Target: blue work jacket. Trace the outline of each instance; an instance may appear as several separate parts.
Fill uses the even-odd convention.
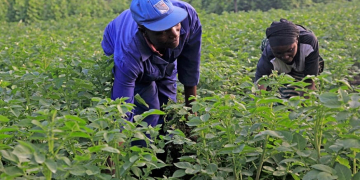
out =
[[[179,44],[175,49],[168,49],[164,56],[160,57],[151,51],[142,34],[138,29],[138,26],[132,17],[130,10],[126,10],[108,24],[104,32],[103,39],[101,43],[104,53],[108,56],[113,55],[115,67],[114,68],[114,82],[112,94],[112,99],[123,97],[128,97],[127,102],[136,104],[135,115],[143,112],[148,109],[158,108],[169,99],[176,101],[176,78],[176,74],[179,81],[185,86],[195,86],[199,83],[200,69],[200,59],[201,43],[202,27],[196,12],[193,7],[187,3],[179,1],[172,1],[174,6],[180,7],[184,9],[188,12],[188,17],[181,22],[181,26]],[[145,108],[134,102],[134,95],[139,94],[151,108]],[[163,91],[167,98],[154,97],[155,91]],[[152,125],[156,125],[158,121],[147,122]],[[132,121],[133,114],[129,114],[128,120]]]

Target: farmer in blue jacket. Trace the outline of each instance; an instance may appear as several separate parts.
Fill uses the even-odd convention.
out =
[[[113,67],[114,81],[111,97],[113,99],[124,97],[128,97],[127,102],[135,104],[136,106],[133,113],[128,113],[128,120],[133,122],[133,116],[140,114],[151,109],[159,109],[170,100],[176,102],[177,84],[177,75],[180,82],[184,85],[185,102],[188,107],[190,102],[188,98],[196,95],[196,88],[199,81],[199,74],[202,28],[197,14],[194,8],[187,3],[181,1],[171,0],[133,0],[130,5],[130,9],[123,12],[116,18],[109,23],[105,29],[101,45],[104,51],[107,56],[114,55],[114,69]],[[154,127],[159,124],[164,124],[164,118],[158,115],[151,115],[143,120]],[[135,94],[139,94],[145,101],[149,107],[143,105],[134,100]],[[135,145],[146,146],[145,141],[140,141]]]

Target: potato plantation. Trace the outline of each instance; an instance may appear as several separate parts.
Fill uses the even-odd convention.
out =
[[[29,24],[0,22],[0,180],[47,179],[98,179],[102,180],[119,179],[166,179],[227,180],[231,179],[242,180],[302,179],[307,180],[360,180],[360,87],[355,80],[360,73],[359,65],[360,51],[360,2],[355,0],[350,2],[332,3],[310,7],[306,9],[258,11],[216,14],[199,14],[203,27],[203,37],[201,75],[197,100],[193,103],[192,110],[197,116],[188,113],[189,109],[184,107],[183,88],[179,83],[178,102],[165,105],[164,111],[152,110],[135,117],[136,123],[130,123],[123,119],[123,115],[132,109],[134,105],[124,103],[124,98],[113,101],[109,98],[112,85],[112,59],[103,55],[100,44],[105,26],[118,15],[112,14],[102,18],[94,18],[77,16],[55,21],[40,21]],[[284,75],[274,75],[262,79],[261,83],[271,86],[273,91],[259,93],[253,82],[257,62],[261,54],[260,45],[270,22],[285,18],[312,30],[318,37],[321,55],[325,62],[325,70],[320,76],[312,77],[317,83],[317,91],[311,91],[305,88],[305,82],[294,82],[291,77]],[[149,139],[144,134],[157,137],[160,126],[148,127],[141,120],[150,114],[167,114],[172,120],[164,124],[170,135]],[[294,97],[288,100],[279,99],[276,88],[285,83],[295,85],[307,93],[308,98]],[[173,154],[178,149],[178,159],[169,158],[167,162],[158,161],[156,153],[163,153],[165,148],[170,148]],[[112,176],[103,172],[108,168],[106,160],[109,156],[114,160],[116,173]],[[161,178],[152,177],[151,170],[167,166],[168,170]],[[145,139],[150,146],[142,148],[130,145],[130,141]],[[184,123],[193,128],[190,135],[199,137],[195,143],[184,130]],[[126,142],[119,147],[119,141]],[[185,122],[187,113],[189,121]]]

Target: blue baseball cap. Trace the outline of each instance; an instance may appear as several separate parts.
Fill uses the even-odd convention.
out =
[[[188,15],[187,11],[183,9],[173,5],[170,0],[132,0],[130,7],[130,10],[132,14],[133,19],[140,25],[144,26],[148,29],[154,31],[163,31],[169,29],[174,26],[183,21]]]

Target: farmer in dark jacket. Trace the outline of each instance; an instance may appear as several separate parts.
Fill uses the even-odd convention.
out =
[[[257,82],[259,78],[265,75],[270,75],[274,69],[280,73],[285,73],[291,76],[298,81],[302,80],[306,75],[317,75],[321,72],[323,67],[319,65],[319,61],[322,61],[319,52],[318,42],[316,37],[313,32],[310,31],[299,25],[297,25],[285,19],[280,19],[280,22],[273,22],[270,27],[266,29],[266,36],[268,40],[263,50],[262,55],[258,62],[256,71],[255,80]],[[284,87],[279,89],[282,98],[287,98],[299,95],[299,92],[295,91],[295,87]],[[309,80],[310,85],[307,88],[315,90],[315,81]],[[259,85],[258,87],[265,90],[267,88],[263,85]]]
[[[109,56],[114,54],[114,66],[113,71],[114,77],[114,81],[111,98],[114,99],[124,97],[130,98],[125,102],[136,104],[133,113],[128,113],[128,120],[133,122],[133,117],[151,109],[159,109],[170,100],[176,102],[177,84],[177,77],[184,86],[185,90],[185,103],[189,106],[190,101],[187,99],[191,96],[196,96],[196,87],[199,81],[199,74],[202,28],[197,14],[194,8],[187,3],[181,1],[171,0],[133,0],[131,4],[130,9],[123,12],[116,18],[109,23],[105,29],[103,39],[101,44],[105,54]],[[153,127],[164,123],[164,119],[158,115],[150,115],[143,120]],[[148,107],[134,100],[135,94],[139,94],[147,103]],[[135,145],[146,146],[145,141],[132,142]]]

